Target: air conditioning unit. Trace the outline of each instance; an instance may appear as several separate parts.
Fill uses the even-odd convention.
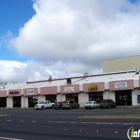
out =
[[[139,74],[139,70],[137,69],[136,68],[135,74]]]
[[[71,78],[67,78],[67,84],[71,84]]]

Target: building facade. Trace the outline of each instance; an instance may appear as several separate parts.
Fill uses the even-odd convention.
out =
[[[140,74],[134,71],[126,71],[128,72],[108,73],[109,74],[92,75],[84,77],[75,77],[60,79],[56,79],[49,81],[50,80],[42,81],[30,82],[19,84],[7,85],[6,84],[4,90],[1,86],[0,91],[0,107],[13,108],[17,107],[26,108],[34,107],[37,102],[42,101],[49,100],[52,102],[56,101],[73,100],[79,103],[82,108],[86,102],[92,100],[100,102],[100,100],[105,99],[112,99],[116,102],[117,106],[139,106],[140,104]],[[70,82],[67,82],[69,78]]]
[[[140,62],[139,64],[140,60],[140,55],[136,55],[138,56],[134,56],[119,58],[111,59],[107,60],[103,60],[102,65],[103,63],[103,73],[115,72],[122,71],[133,70],[140,69]]]

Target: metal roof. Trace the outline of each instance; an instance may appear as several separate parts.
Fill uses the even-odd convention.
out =
[[[81,85],[86,83],[90,83],[103,82],[107,83],[111,81],[128,80],[132,79],[135,80],[139,80],[139,74],[135,74],[137,73],[134,71],[124,71],[126,72],[109,73],[97,75],[91,75],[84,77],[85,76],[77,77],[71,77],[71,84],[79,84]],[[45,87],[56,86],[67,85],[67,78],[64,78],[60,79],[52,79],[52,80],[50,83],[49,80],[41,81],[36,81],[24,83],[9,84],[5,85],[5,88],[3,89],[3,86],[0,86],[0,90],[8,90],[18,89],[35,88]]]

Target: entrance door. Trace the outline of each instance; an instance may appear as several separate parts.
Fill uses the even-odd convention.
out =
[[[116,104],[119,105],[127,106],[132,105],[132,99],[131,94],[131,90],[125,90],[123,91],[115,91]]]
[[[0,107],[6,107],[6,99],[7,98],[4,97],[0,98]]]
[[[95,101],[100,102],[103,98],[103,92],[95,92],[93,93],[89,93],[89,101]]]
[[[56,95],[46,95],[46,100],[48,100],[52,102],[55,102],[56,100]]]
[[[21,107],[21,97],[13,97],[13,107]]]
[[[31,96],[32,97],[28,97],[28,103],[29,107],[34,107],[37,103],[37,98],[35,98]]]
[[[66,94],[66,100],[69,100],[74,101],[78,103],[78,94]]]

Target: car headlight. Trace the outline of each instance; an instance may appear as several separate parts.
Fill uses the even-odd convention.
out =
[[[35,107],[39,107],[37,104]]]

